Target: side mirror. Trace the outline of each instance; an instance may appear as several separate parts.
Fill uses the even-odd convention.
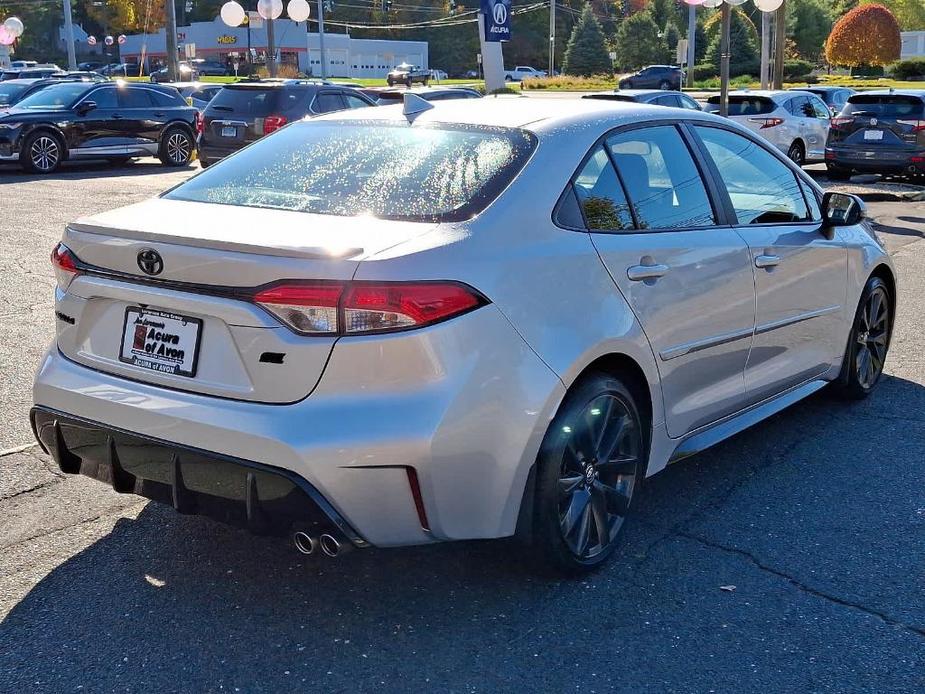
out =
[[[824,220],[828,226],[852,226],[858,224],[866,218],[867,212],[865,204],[859,197],[850,194],[835,192],[827,192],[823,195],[822,208]]]
[[[91,111],[97,108],[97,103],[93,101],[84,101],[76,109],[79,115],[85,115]]]

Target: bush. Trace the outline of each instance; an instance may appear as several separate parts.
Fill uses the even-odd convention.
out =
[[[718,78],[719,71],[716,66],[709,64],[697,64],[692,69],[692,75],[695,82],[714,78]]]
[[[574,91],[609,90],[615,89],[615,81],[612,76],[605,74],[586,77],[563,75],[553,77],[533,78],[523,80],[521,84],[521,90],[551,90]]]
[[[925,79],[925,58],[911,58],[913,59],[901,60],[891,66],[891,73],[895,79],[906,80]]]
[[[785,81],[803,81],[803,77],[809,75],[814,67],[809,61],[796,59],[784,60],[784,77]]]

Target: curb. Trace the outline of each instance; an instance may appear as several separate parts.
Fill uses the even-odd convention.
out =
[[[863,202],[912,202],[925,201],[925,190],[922,191],[896,192],[897,193],[887,192],[863,192],[855,193]]]

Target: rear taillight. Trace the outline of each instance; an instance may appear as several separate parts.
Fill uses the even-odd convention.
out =
[[[256,129],[259,135],[267,135],[281,128],[287,124],[287,117],[280,115],[273,115],[260,119],[259,117],[255,122]]]
[[[76,256],[67,247],[59,242],[54,248],[51,254],[51,260],[55,273],[58,286],[65,291],[76,275],[80,272]]]
[[[834,129],[841,129],[841,128],[851,124],[854,122],[854,118],[846,117],[834,117],[830,119],[830,127]]]
[[[202,113],[197,111],[195,119],[195,126],[197,135],[202,135],[204,132],[204,121]]]
[[[912,130],[911,132],[915,133],[925,131],[925,120],[910,120],[898,119],[897,123],[901,125],[911,126]]]
[[[485,304],[487,300],[474,290],[465,285],[449,282],[397,282],[381,283],[294,282],[280,284],[255,292],[253,301],[267,310],[296,332],[308,335],[338,335],[386,333],[422,327],[443,321],[467,312]]]
[[[752,117],[748,119],[752,122],[760,123],[760,129],[764,129],[774,127],[780,125],[784,123],[784,119],[775,117],[763,118]]]

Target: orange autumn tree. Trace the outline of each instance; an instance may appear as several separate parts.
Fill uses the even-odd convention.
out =
[[[867,65],[884,66],[899,59],[901,50],[900,28],[894,15],[883,5],[871,4],[860,6],[849,12],[835,24],[825,46],[826,59],[831,64],[852,67]]]

